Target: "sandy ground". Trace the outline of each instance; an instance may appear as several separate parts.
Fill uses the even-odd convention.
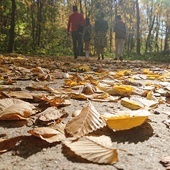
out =
[[[7,134],[7,138],[23,135],[28,136],[13,148],[7,152],[0,155],[0,170],[51,170],[97,170],[164,170],[166,169],[160,162],[162,158],[170,155],[170,125],[169,127],[163,122],[170,119],[170,114],[169,115],[166,113],[170,113],[170,108],[169,105],[163,104],[157,108],[150,111],[154,114],[148,118],[150,119],[142,125],[129,130],[115,132],[110,129],[106,127],[94,133],[100,134],[104,134],[108,136],[112,139],[113,145],[118,150],[118,154],[119,162],[112,165],[108,165],[93,163],[86,160],[76,155],[60,142],[56,143],[50,144],[35,137],[31,136],[27,133],[34,125],[28,126],[25,121],[0,121],[0,134]],[[124,108],[119,103],[107,102],[96,102],[92,101],[92,103],[100,113],[113,110],[118,109],[120,110]],[[72,105],[65,107],[66,111],[70,114],[76,109],[80,109],[87,104],[87,101],[72,100],[71,99]],[[114,64],[109,62],[103,61],[105,68],[109,68],[110,70],[115,69]],[[27,82],[17,81],[15,85],[25,86]],[[63,84],[63,80],[62,79],[58,81],[57,87]]]

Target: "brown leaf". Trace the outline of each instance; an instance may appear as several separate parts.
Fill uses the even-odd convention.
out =
[[[36,108],[31,104],[18,99],[6,98],[8,99],[1,99],[0,102],[0,120],[14,120],[23,119],[23,120],[28,118],[31,115],[35,113],[35,112],[36,111],[32,110]]]
[[[59,96],[60,97],[57,96],[53,97],[55,96],[51,97],[50,96],[48,97],[44,95],[42,95],[42,98],[43,100],[48,102],[48,104],[49,102],[51,106],[62,107],[71,105],[71,101],[63,98]]]
[[[33,94],[29,93],[31,92],[21,91],[3,91],[3,94],[10,97],[14,98],[23,99],[31,99],[29,100],[33,99]]]
[[[35,128],[31,130],[28,131],[28,133],[32,134],[32,135],[40,138],[50,143],[57,142],[59,142],[65,139],[65,135],[62,133],[56,130],[49,127],[39,127]]]
[[[69,122],[66,125],[66,129],[65,127],[66,132],[72,136],[76,137],[80,137],[85,135],[96,130],[101,128],[105,126],[105,124],[104,120],[101,119],[100,114],[91,103],[90,101],[89,104],[85,107],[84,107],[79,115],[75,117]]]
[[[112,147],[112,143],[110,138],[104,135],[99,137],[90,136],[86,136],[82,137],[77,140],[74,140],[68,139],[64,141],[64,144],[77,154],[83,158],[93,162],[98,163],[112,164],[118,162],[118,155],[117,150]]]
[[[59,110],[55,107],[48,107],[47,109],[37,115],[40,115],[38,119],[41,121],[46,122],[52,121],[56,120],[60,118],[67,113],[63,110]]]

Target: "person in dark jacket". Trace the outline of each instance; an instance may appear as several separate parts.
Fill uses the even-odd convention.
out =
[[[69,35],[71,31],[71,33],[73,42],[73,46],[74,58],[77,59],[77,58],[80,54],[82,49],[83,42],[82,38],[83,30],[84,25],[85,27],[85,22],[84,18],[82,14],[78,13],[78,9],[77,6],[73,6],[73,14],[70,15],[68,20],[67,33]]]
[[[115,37],[115,47],[116,45],[115,54],[115,60],[119,59],[122,60],[123,60],[123,53],[124,47],[126,36],[126,28],[125,24],[122,20],[120,15],[119,15],[117,16],[116,17],[116,22],[114,27]]]

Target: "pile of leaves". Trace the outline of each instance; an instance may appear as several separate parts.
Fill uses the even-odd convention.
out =
[[[8,134],[0,134],[0,152],[1,154],[15,147],[17,143],[28,137],[32,137],[39,138],[46,142],[56,144],[61,143],[71,149],[75,154],[95,163],[111,164],[118,162],[118,154],[119,148],[114,148],[111,140],[106,134],[96,135],[95,132],[106,127],[112,130],[112,132],[134,128],[141,125],[150,119],[152,122],[152,116],[159,105],[169,106],[170,102],[170,68],[167,64],[157,65],[144,62],[132,61],[114,62],[108,59],[101,62],[92,58],[88,62],[82,58],[79,62],[68,57],[64,58],[34,57],[26,57],[21,55],[13,56],[4,56],[0,55],[0,121],[13,121],[24,120],[31,129],[25,135],[8,138]],[[112,111],[100,112],[92,103],[97,102],[113,103],[114,107]],[[72,112],[66,111],[66,108],[71,106],[73,101],[88,101],[80,110],[77,109]],[[168,128],[170,127],[170,122],[168,118],[164,121]]]

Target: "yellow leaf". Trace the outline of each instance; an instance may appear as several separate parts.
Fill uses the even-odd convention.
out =
[[[130,70],[119,70],[119,71],[115,73],[114,78],[117,78],[129,75],[131,72]]]
[[[118,111],[116,115],[110,114],[105,114],[101,116],[106,122],[107,126],[111,129],[117,131],[121,130],[125,130],[130,129],[134,127],[139,126],[145,122],[149,115],[151,115],[149,111],[147,110],[139,110],[135,111]]]
[[[79,71],[83,72],[87,71],[85,72],[90,71],[90,69],[88,65],[84,64],[85,65],[80,65],[78,68]]]
[[[128,96],[132,94],[134,88],[132,86],[126,85],[115,85],[114,87],[113,85],[112,91],[112,95],[113,95]]]
[[[153,74],[148,74],[147,77],[150,81],[151,80],[159,79],[160,75],[158,74],[151,73]]]
[[[152,91],[149,91],[147,94],[146,98],[149,100],[151,100],[153,98],[153,94]]]
[[[136,110],[142,108],[142,107],[143,106],[138,103],[134,101],[127,98],[123,98],[122,100],[121,98],[121,103],[123,106],[133,110]]]
[[[143,75],[144,74],[149,74],[153,72],[146,68],[142,70]]]
[[[65,86],[67,86],[72,87],[77,85],[77,81],[74,81],[70,79],[65,79],[64,82],[65,82]]]

